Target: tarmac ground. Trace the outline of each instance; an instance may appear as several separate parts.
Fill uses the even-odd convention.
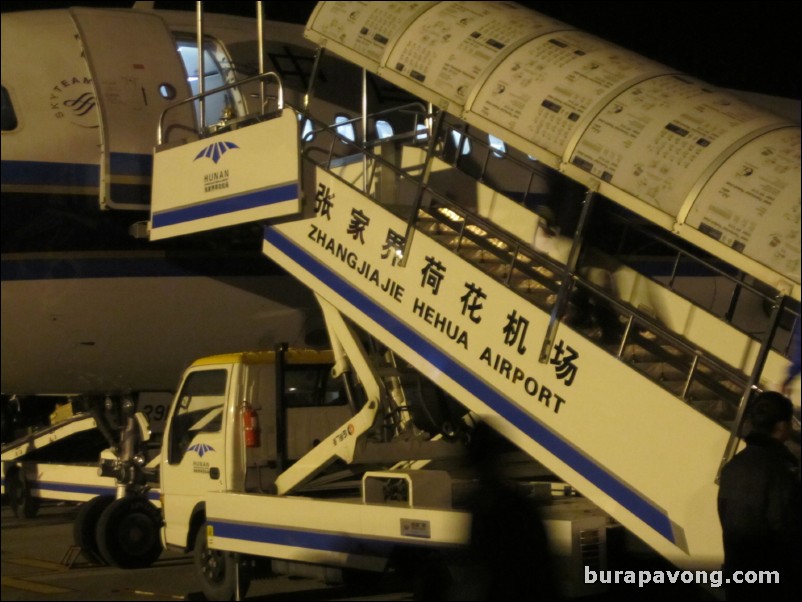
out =
[[[3,504],[0,524],[2,533],[2,557],[0,599],[8,601],[50,600],[79,601],[100,600],[117,601],[128,600],[205,600],[196,579],[191,556],[167,550],[150,568],[130,570],[92,564],[79,555],[70,566],[65,564],[76,551],[71,549],[73,542],[73,521],[78,510],[77,504],[45,502],[35,519],[19,519],[14,516],[9,506]],[[356,592],[344,586],[330,586],[314,580],[301,578],[277,577],[253,581],[246,600],[278,600],[296,602],[334,600],[413,600],[411,593],[398,588],[398,584],[385,583],[373,590]]]

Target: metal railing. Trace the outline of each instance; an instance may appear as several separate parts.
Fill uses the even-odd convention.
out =
[[[284,107],[284,96],[282,83],[278,75],[274,72],[268,72],[230,83],[193,96],[172,104],[163,110],[159,119],[157,133],[157,145],[163,144],[164,121],[167,113],[179,107],[202,99],[223,91],[258,81],[263,85],[267,79],[274,79],[277,86],[277,95],[262,102],[258,112],[243,116],[237,119],[237,121],[256,118],[260,119],[281,111]],[[199,122],[196,132],[201,139],[208,134],[206,126]],[[274,97],[276,101],[276,110],[269,112],[264,111]]]
[[[322,157],[315,161],[310,144],[305,148],[304,157],[330,172],[336,161],[335,148],[340,147],[342,156],[354,156],[354,164],[365,159],[370,168],[363,182],[373,182],[377,170],[386,170],[399,180],[407,182],[410,197],[421,189],[420,199],[404,205],[410,213],[407,217],[423,231],[427,228],[421,221],[421,212],[436,220],[444,231],[428,233],[435,239],[439,237],[447,247],[545,311],[553,308],[562,279],[566,277],[563,266],[482,217],[478,216],[420,181],[420,176],[391,163],[357,142],[341,137],[334,126],[321,125],[314,130],[317,135],[324,134],[333,137],[326,151],[318,145],[314,150],[324,150]],[[622,329],[615,340],[601,343],[610,353],[696,409],[723,425],[733,428],[740,401],[754,385],[746,374],[707,353],[680,335],[670,331],[654,319],[584,278],[578,273],[566,275],[572,281],[565,294],[576,295],[576,291],[613,312]],[[368,186],[360,187],[342,181],[381,204],[383,200]],[[599,339],[599,327],[575,328],[590,340]],[[515,285],[526,280],[534,281],[537,295]],[[397,135],[398,140],[413,140],[420,132],[411,131]],[[446,243],[443,233],[451,233]]]
[[[621,250],[626,234],[631,231],[646,237],[660,245],[671,254],[671,269],[665,282],[641,271],[629,257],[623,257],[619,252],[614,255],[617,261],[644,276],[659,286],[669,290],[727,323],[740,332],[756,340],[761,340],[763,335],[771,326],[768,310],[760,330],[750,329],[738,323],[736,312],[740,303],[744,302],[744,294],[754,295],[767,309],[778,302],[779,292],[765,290],[770,288],[746,282],[743,274],[735,275],[660,235],[638,220],[628,219],[622,215],[611,216],[625,227],[624,233],[619,237]],[[469,132],[463,124],[445,123],[442,135],[442,140],[438,147],[438,158],[510,198],[510,192],[493,186],[492,179],[488,175],[493,160],[512,164],[526,176],[528,181],[526,187],[515,191],[522,199],[510,199],[522,203],[532,192],[534,181],[544,176],[538,163],[532,158],[525,160],[510,152],[493,147],[485,136],[481,137]],[[732,289],[729,302],[723,312],[716,309],[713,299],[707,304],[685,291],[676,283],[685,259],[693,263],[692,271],[704,271],[711,276],[723,279]],[[800,318],[800,310],[786,305],[780,318],[786,337],[773,337],[772,348],[784,355],[789,355],[793,329]],[[472,173],[463,168],[470,157],[480,168]],[[453,132],[458,143],[447,143]],[[472,148],[470,153],[461,152],[468,144]]]
[[[747,282],[743,273],[735,275],[707,259],[695,256],[692,252],[671,241],[638,220],[629,219],[620,214],[612,217],[623,226],[623,232],[620,238],[619,251],[624,248],[624,241],[630,231],[648,239],[673,255],[660,253],[656,256],[671,260],[671,267],[664,282],[649,276],[652,281],[700,307],[744,334],[754,338],[760,338],[771,325],[769,311],[765,314],[764,325],[758,330],[749,330],[738,323],[736,314],[739,305],[744,299],[743,294],[751,294],[766,308],[775,305],[780,297],[779,292],[765,285]],[[683,269],[692,273],[704,273],[706,276],[723,279],[731,288],[729,300],[724,311],[717,310],[713,299],[706,303],[686,292],[677,283]],[[784,355],[789,355],[791,340],[790,334],[800,318],[800,311],[787,305],[783,307],[781,318],[782,327],[789,335],[784,345],[779,337],[773,341],[773,348]],[[626,255],[620,253],[615,256],[621,263],[630,267],[636,271],[642,273],[633,263],[637,262],[638,256]],[[645,256],[644,259],[653,259],[655,256]]]

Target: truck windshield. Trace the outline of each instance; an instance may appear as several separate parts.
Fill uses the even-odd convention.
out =
[[[220,431],[222,427],[223,408],[226,397],[228,371],[222,369],[196,371],[189,375],[184,383],[170,430],[170,451],[168,460],[170,464],[180,463],[194,437],[199,433],[215,433]]]

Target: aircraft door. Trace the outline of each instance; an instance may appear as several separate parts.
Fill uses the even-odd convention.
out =
[[[145,210],[149,208],[153,150],[160,115],[167,106],[190,95],[183,66],[170,31],[160,16],[146,12],[83,8],[72,8],[70,13],[78,31],[84,54],[92,76],[99,111],[102,149],[100,185],[100,208]],[[195,132],[193,109],[188,106],[170,112],[171,125],[178,124],[189,132]]]
[[[162,452],[160,476],[163,499],[163,510],[168,543],[182,545],[186,542],[187,530],[193,510],[204,498],[205,493],[211,491],[222,491],[226,489],[226,449],[225,445],[226,421],[226,403],[231,371],[228,365],[204,367],[190,372],[185,378],[168,422]]]

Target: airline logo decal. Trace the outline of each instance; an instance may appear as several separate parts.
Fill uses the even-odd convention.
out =
[[[188,449],[197,453],[201,458],[207,453],[216,451],[213,447],[207,444],[203,443],[198,443],[191,446]]]
[[[226,152],[232,149],[237,149],[239,148],[235,143],[222,141],[224,142],[216,142],[202,149],[194,159],[196,161],[203,157],[211,159],[216,164]]]
[[[96,104],[91,78],[74,76],[64,78],[51,88],[49,99],[50,106],[53,116],[57,119],[64,119],[77,126],[87,128],[95,128],[99,127],[96,111],[94,111]]]

